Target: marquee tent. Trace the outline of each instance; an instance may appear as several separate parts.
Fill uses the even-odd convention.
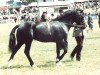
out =
[[[90,0],[75,0],[75,2],[83,2],[88,1]]]

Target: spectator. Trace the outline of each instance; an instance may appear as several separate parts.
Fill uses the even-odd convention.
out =
[[[93,30],[93,20],[91,14],[89,12],[88,17],[88,21],[87,21],[89,28],[87,31],[87,32],[91,30],[92,32]]]
[[[59,15],[62,16],[63,14],[63,10],[61,8],[59,11]]]
[[[53,13],[52,12],[50,19],[51,20],[55,18]]]
[[[98,15],[98,19],[99,29],[100,27],[100,11]]]
[[[26,21],[30,21],[30,16],[28,12],[25,17]]]
[[[16,24],[17,21],[17,17],[14,17],[14,21]]]
[[[47,20],[47,12],[43,12],[42,17],[41,15],[41,20],[42,22],[46,22]]]

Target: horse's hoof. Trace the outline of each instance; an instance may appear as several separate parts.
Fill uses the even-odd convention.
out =
[[[77,62],[78,61],[82,60],[80,58],[76,58]]]
[[[74,57],[70,56],[72,62],[74,59]]]
[[[11,67],[13,62],[12,58],[8,63],[8,67]]]
[[[81,56],[79,55],[77,55],[76,58],[77,61],[80,61],[81,60]]]
[[[56,63],[57,66],[60,67],[58,66],[63,66],[62,62],[60,62]]]
[[[34,64],[33,63],[32,68],[37,68],[37,66],[38,65]]]
[[[59,61],[58,57],[56,60],[56,63],[60,62]]]

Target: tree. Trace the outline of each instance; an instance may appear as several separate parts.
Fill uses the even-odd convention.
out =
[[[33,2],[37,2],[37,0],[21,0],[22,2],[26,2],[30,3]]]

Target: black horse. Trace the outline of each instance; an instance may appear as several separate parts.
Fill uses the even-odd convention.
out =
[[[54,19],[50,22],[42,22],[38,24],[35,24],[31,22],[26,22],[19,24],[21,25],[16,25],[12,30],[10,34],[9,45],[9,49],[12,53],[10,59],[8,60],[13,60],[14,56],[19,49],[24,43],[25,45],[25,50],[24,52],[27,57],[29,61],[31,66],[33,66],[34,63],[31,58],[29,53],[30,51],[30,49],[33,39],[43,42],[55,42],[56,44],[56,51],[57,55],[56,60],[57,58],[56,63],[57,63],[62,59],[67,52],[68,46],[67,38],[68,36],[68,32],[71,26],[73,26],[74,21],[78,26],[81,25],[85,26],[84,17],[79,11],[74,10],[70,10],[70,11],[63,12],[65,13],[63,15],[58,17]],[[60,56],[60,50],[63,49],[64,51]],[[17,42],[16,44],[16,40],[17,38]],[[16,32],[16,33],[15,35],[15,30]],[[15,36],[16,35],[16,39]],[[17,32],[16,30],[17,29]]]

